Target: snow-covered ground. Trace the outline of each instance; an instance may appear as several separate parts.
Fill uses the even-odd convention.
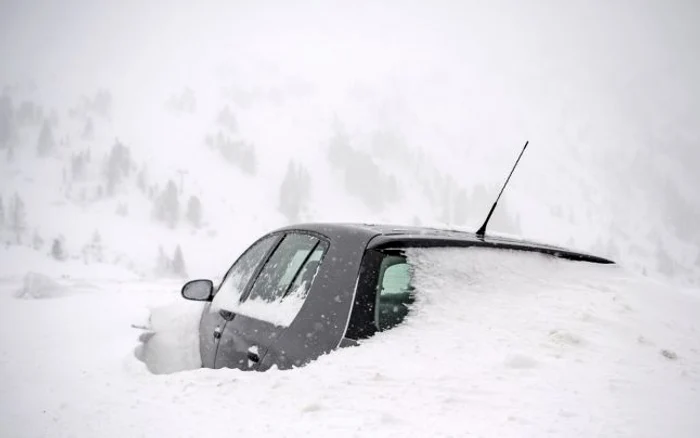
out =
[[[298,2],[170,1],[167,8],[154,3],[74,1],[0,3],[0,436],[200,436],[211,433],[270,435],[489,436],[699,436],[698,339],[700,264],[700,164],[699,9],[695,2],[585,1],[416,2],[358,1],[345,5]],[[196,304],[180,300],[177,293],[184,278],[219,278],[243,249],[264,232],[297,221],[358,221],[477,229],[525,140],[531,143],[494,215],[490,230],[583,250],[621,262],[619,267],[601,267],[530,258],[414,254],[435,269],[419,273],[423,294],[407,323],[356,348],[334,353],[301,370],[260,374],[196,369]]]
[[[24,285],[16,280],[0,282],[0,435],[13,437],[126,436],[380,436],[589,437],[697,437],[700,432],[700,318],[700,299],[694,294],[665,286],[617,267],[568,262],[537,255],[476,249],[468,250],[423,250],[410,253],[418,293],[416,304],[405,323],[356,347],[334,352],[301,369],[261,373],[198,369],[196,326],[200,305],[179,299],[176,282],[94,280],[79,293],[32,299],[17,298]],[[138,339],[149,319],[155,334],[144,346]],[[59,285],[67,290],[76,287],[63,279]],[[161,374],[150,373],[142,358]]]

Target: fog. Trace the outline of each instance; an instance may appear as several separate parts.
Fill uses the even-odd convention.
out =
[[[17,193],[27,206],[26,233],[64,241],[68,258],[81,256],[81,246],[99,229],[111,262],[150,272],[160,245],[168,252],[181,243],[192,274],[220,270],[244,244],[269,228],[300,220],[355,220],[477,228],[525,140],[532,142],[493,221],[495,230],[597,252],[645,273],[660,273],[682,282],[700,281],[700,176],[696,170],[700,161],[700,28],[700,4],[693,1],[483,2],[354,2],[339,6],[323,2],[121,2],[63,1],[26,2],[5,0],[0,7],[0,86],[11,110],[0,154],[11,149],[17,158],[1,165],[0,192],[6,204]],[[180,178],[180,195],[196,194],[202,200],[204,225],[196,230],[155,220],[149,198],[138,193],[134,173],[105,199],[89,198],[100,182],[101,162],[70,183],[60,177],[76,153],[87,148],[105,158],[117,139],[128,147],[135,169],[146,169],[155,191]],[[35,151],[41,123],[19,123],[19,104],[30,101],[41,107],[59,147],[40,157]],[[102,89],[110,102],[100,116],[89,102]],[[217,261],[202,255],[202,248],[226,247]],[[79,138],[89,119],[96,134]],[[115,220],[114,210],[127,205],[128,213]],[[230,139],[215,136],[229,128]],[[47,254],[48,244],[32,247]],[[80,199],[76,186],[89,193]]]

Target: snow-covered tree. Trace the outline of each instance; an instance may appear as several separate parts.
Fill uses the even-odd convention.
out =
[[[36,250],[41,250],[42,247],[43,249],[44,241],[44,240],[40,235],[37,229],[35,229],[34,232],[32,239],[32,247]]]
[[[48,119],[52,127],[57,127],[59,123],[59,117],[58,113],[55,108],[52,108],[49,114],[49,115]]]
[[[227,104],[220,112],[217,118],[217,123],[221,126],[227,129],[232,133],[236,133],[238,128],[238,124],[236,118],[231,110]]]
[[[177,245],[174,254],[172,264],[172,273],[180,277],[185,277],[187,276],[185,264],[183,254],[180,245]]]
[[[51,149],[55,146],[55,140],[53,134],[51,125],[48,119],[44,121],[42,126],[37,144],[37,150],[39,155],[43,156],[49,153]]]
[[[92,140],[94,137],[94,127],[93,123],[92,118],[88,117],[85,123],[82,134],[82,138],[85,140]]]
[[[147,181],[147,169],[145,165],[139,170],[139,171],[137,175],[137,186],[142,193],[147,194],[147,190],[148,186]]]
[[[220,131],[215,138],[211,139],[211,143],[212,147],[218,150],[228,162],[235,165],[248,174],[255,175],[257,168],[257,157],[255,151],[254,145],[245,141],[232,139]],[[209,137],[207,137],[207,142],[209,141]]]
[[[173,180],[169,180],[164,190],[156,199],[154,212],[156,219],[166,222],[171,227],[175,227],[179,221],[180,210],[177,186]]]
[[[3,200],[2,196],[0,196],[0,229],[4,228],[5,222],[5,212]]]
[[[30,101],[23,101],[20,105],[16,113],[16,120],[18,124],[22,126],[27,125],[35,126],[40,124],[44,120],[43,111],[41,107]]]
[[[369,207],[375,211],[380,211],[389,203],[398,199],[398,186],[395,178],[391,175],[387,175],[375,162],[371,154],[354,148],[349,144],[348,137],[342,132],[337,132],[330,142],[328,153],[328,158],[332,165],[342,171],[338,173],[343,176],[346,189],[350,194],[359,198]]]
[[[0,97],[0,149],[8,148],[14,133],[13,109],[11,97],[4,95]]]
[[[51,251],[51,255],[55,260],[62,261],[65,259],[65,252],[64,252],[62,240],[59,238],[57,238],[53,240]]]
[[[102,239],[100,234],[98,230],[95,230],[92,236],[90,241],[83,247],[83,256],[86,263],[90,261],[103,262],[103,248]]]
[[[104,173],[106,180],[106,188],[108,196],[113,196],[115,192],[117,185],[123,181],[131,172],[132,163],[129,148],[124,146],[118,139],[111,149],[106,165]]]
[[[8,222],[9,228],[15,236],[17,244],[21,244],[24,233],[27,225],[26,222],[26,212],[24,202],[16,192],[10,203],[8,215]]]
[[[191,196],[188,201],[187,205],[186,216],[187,220],[196,228],[200,228],[202,217],[202,208],[200,199],[196,196]]]
[[[165,253],[162,246],[158,246],[158,252],[156,268],[156,272],[161,275],[168,275],[171,271],[171,267],[172,263],[168,256]]]
[[[102,89],[97,91],[97,92],[92,100],[89,105],[89,109],[101,116],[107,118],[109,118],[111,114],[112,104],[112,95],[108,90]]]
[[[86,155],[82,152],[77,154],[73,154],[71,158],[71,176],[73,181],[82,179],[85,175],[86,167]]]
[[[291,222],[299,221],[301,212],[304,210],[308,202],[310,191],[310,176],[307,170],[302,166],[290,161],[280,189],[279,202],[279,211]]]

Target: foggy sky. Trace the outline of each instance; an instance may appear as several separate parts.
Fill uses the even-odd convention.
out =
[[[26,86],[35,83],[39,99],[51,105],[67,107],[78,96],[104,86],[118,96],[141,104],[186,85],[206,89],[215,65],[219,75],[255,76],[265,69],[305,81],[332,105],[343,92],[368,89],[382,96],[383,108],[421,120],[427,120],[455,143],[516,144],[528,138],[543,149],[564,150],[571,146],[562,140],[596,151],[589,171],[603,178],[611,193],[631,185],[644,191],[651,209],[664,205],[663,181],[671,178],[700,215],[700,200],[693,188],[700,185],[700,92],[700,4],[696,1],[521,1],[351,2],[336,6],[322,1],[288,2],[155,2],[35,1],[3,0],[0,4],[0,86]],[[238,60],[256,62],[256,71],[246,73]],[[542,158],[554,159],[555,153],[545,151]],[[624,190],[616,199],[623,204]]]

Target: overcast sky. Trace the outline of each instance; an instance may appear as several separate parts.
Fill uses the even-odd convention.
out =
[[[328,95],[358,81],[368,81],[396,94],[416,92],[414,78],[420,78],[424,94],[433,93],[433,105],[449,109],[449,91],[470,90],[476,108],[497,112],[542,112],[541,121],[529,128],[541,136],[552,113],[567,111],[567,117],[588,121],[607,133],[605,141],[625,149],[652,148],[674,157],[688,169],[688,178],[700,179],[692,169],[700,159],[700,84],[700,2],[689,0],[668,1],[634,0],[562,2],[553,0],[522,2],[514,0],[454,2],[363,1],[334,5],[321,1],[289,2],[220,1],[186,2],[90,1],[86,0],[46,1],[1,0],[0,7],[0,84],[16,84],[31,78],[50,96],[75,95],[103,86],[140,93],[158,86],[167,78],[177,78],[178,82],[202,85],[203,69],[252,55],[269,63],[270,68],[302,77]],[[457,124],[464,115],[445,112],[445,118],[454,117]]]

